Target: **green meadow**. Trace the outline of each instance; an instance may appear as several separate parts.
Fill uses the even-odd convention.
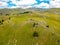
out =
[[[32,13],[21,14],[17,15],[12,15],[12,14],[8,16],[3,15],[1,16],[0,17],[0,45],[60,45],[60,15],[48,13],[43,13],[41,14],[37,12],[33,11]],[[35,31],[39,34],[37,35],[39,36],[35,37],[33,35]],[[39,23],[35,26],[33,26],[34,23]],[[3,18],[3,21],[4,19],[3,23],[1,22]]]

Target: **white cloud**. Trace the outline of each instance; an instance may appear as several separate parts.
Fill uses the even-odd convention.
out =
[[[37,8],[49,8],[49,4],[42,2],[41,4],[37,5],[34,6]]]
[[[6,6],[9,5],[5,2],[0,1],[0,6]]]
[[[23,7],[25,6],[22,7],[23,9],[30,8],[33,6],[29,6]]]
[[[5,2],[11,1],[9,0],[0,0],[0,1]]]
[[[31,1],[26,0],[22,0],[18,1],[14,0],[1,0],[0,3],[0,8],[24,8],[22,9],[33,7],[29,5],[32,4],[36,3],[35,2],[35,0],[29,0]],[[11,1],[12,1],[13,4],[16,4],[16,6],[14,6],[8,7],[8,3],[6,2]]]
[[[21,9],[31,8],[33,6],[13,6],[9,8],[23,8]]]
[[[23,9],[28,8],[34,7],[39,8],[60,8],[60,0],[51,0],[50,1],[50,4],[45,3],[43,2],[39,4],[37,4],[33,6],[30,5],[34,4],[38,2],[35,0],[18,0],[20,1],[14,0],[0,0],[0,8],[7,8],[5,7],[10,8],[25,8]],[[15,6],[8,7],[8,3],[6,3],[10,1],[12,1],[12,5],[13,4],[17,5]],[[39,1],[45,1],[43,0],[41,0]],[[45,0],[46,1],[49,1],[49,0]]]
[[[37,0],[22,0],[18,1],[14,0],[15,1],[11,0],[13,4],[20,5],[30,5],[38,2],[35,1]]]
[[[13,4],[17,5],[15,6],[10,7],[13,8],[21,8],[26,9],[27,8],[31,8],[33,6],[29,6],[35,3],[37,3],[36,0],[22,0],[18,1],[14,0],[11,0]]]
[[[42,1],[50,1],[48,0],[39,0]]]
[[[60,0],[53,0],[55,1],[51,0],[50,1],[50,8],[60,8]]]

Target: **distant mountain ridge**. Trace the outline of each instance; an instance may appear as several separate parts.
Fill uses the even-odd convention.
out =
[[[19,13],[27,11],[37,11],[42,12],[40,11],[45,12],[43,11],[48,12],[60,12],[60,8],[54,8],[48,9],[36,8],[32,8],[24,9],[18,8],[10,9],[4,8],[6,9],[0,9],[0,13],[7,14],[15,13]]]

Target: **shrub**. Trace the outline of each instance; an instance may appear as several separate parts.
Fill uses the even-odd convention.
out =
[[[34,22],[33,27],[35,27],[35,23]]]
[[[45,26],[49,28],[49,25]]]
[[[4,22],[3,18],[2,21],[3,22]]]
[[[39,35],[37,34],[39,33],[35,31],[33,34],[33,37],[38,37]]]

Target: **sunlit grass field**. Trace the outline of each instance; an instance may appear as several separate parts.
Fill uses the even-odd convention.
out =
[[[60,15],[52,14],[47,13],[49,14],[44,14],[40,15],[42,14],[38,14],[35,12],[31,13],[25,14],[20,15],[22,14],[14,16],[13,15],[9,16],[0,16],[0,22],[3,18],[4,21],[3,24],[0,24],[0,45],[60,45]],[[38,37],[33,37],[33,35],[34,31],[38,32],[39,37],[38,35]],[[37,23],[39,24],[35,27],[33,27],[34,22],[35,23]],[[47,27],[48,24],[49,27]],[[10,16],[10,20],[9,18]]]

